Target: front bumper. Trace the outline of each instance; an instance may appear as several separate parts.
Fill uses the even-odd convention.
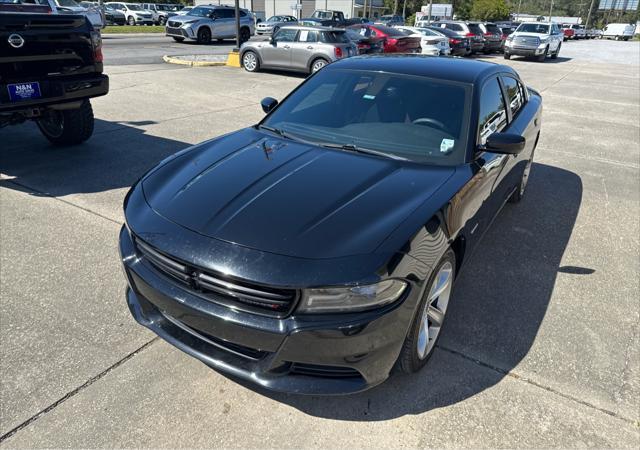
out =
[[[545,53],[546,47],[538,47],[513,47],[505,45],[504,52],[510,55],[519,56],[531,57],[538,56]]]
[[[266,317],[236,310],[204,298],[172,281],[138,256],[128,229],[123,226],[120,236],[120,250],[125,273],[129,284],[126,295],[129,308],[135,319],[171,344],[215,369],[274,391],[307,394],[345,394],[358,392],[373,387],[386,379],[399,354],[411,321],[420,290],[419,286],[412,286],[400,301],[378,310],[361,313],[305,316],[293,314],[283,318]]]

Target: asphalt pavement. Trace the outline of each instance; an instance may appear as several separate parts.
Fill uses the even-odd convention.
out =
[[[329,398],[274,394],[230,380],[170,346],[133,321],[126,306],[116,238],[123,221],[122,201],[130,185],[160,160],[186,147],[254,123],[263,115],[258,102],[266,95],[281,99],[305,77],[272,72],[249,73],[228,67],[188,68],[163,64],[117,64],[107,51],[106,69],[112,79],[110,95],[92,101],[97,119],[95,136],[80,147],[64,149],[51,147],[31,123],[0,129],[0,448],[157,447],[294,448],[557,447],[638,448],[640,444],[640,80],[640,42],[586,41],[566,43],[559,59],[542,64],[515,58],[506,62],[498,55],[486,59],[514,66],[527,83],[542,93],[544,105],[542,132],[524,201],[504,208],[456,284],[441,341],[426,369],[411,376],[397,374],[376,388],[358,395]],[[606,53],[606,62],[593,62],[596,52]]]

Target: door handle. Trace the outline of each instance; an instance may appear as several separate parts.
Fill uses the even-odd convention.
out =
[[[307,46],[306,49],[311,50],[315,47],[312,46]]]
[[[291,47],[288,45],[283,46],[284,49],[288,49]]]

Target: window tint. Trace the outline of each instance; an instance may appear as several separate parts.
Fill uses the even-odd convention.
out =
[[[446,24],[446,28],[447,28],[454,31],[463,31],[463,27],[461,25],[457,24]]]
[[[191,16],[204,17],[208,17],[211,12],[210,8],[196,7],[189,12],[190,17]],[[216,14],[215,17],[220,17],[219,12],[220,11],[215,11]]]
[[[295,40],[298,30],[294,29],[288,29],[284,28],[286,29],[280,29],[274,38],[275,42],[291,42],[295,41]]]
[[[545,24],[527,23],[522,23],[517,29],[517,31],[522,32],[527,32],[545,34],[549,33],[549,26]]]
[[[220,9],[216,10],[219,18],[224,19],[235,18],[235,11],[234,9],[226,8],[222,8],[224,9]]]
[[[334,69],[329,71],[321,71],[295,91],[265,120],[264,124],[287,131],[294,139],[298,136],[301,140],[336,145],[355,145],[423,163],[441,165],[456,165],[464,161],[468,126],[468,100],[471,88],[465,84],[392,73]]]
[[[484,33],[478,24],[469,24],[468,27],[471,33],[472,33],[476,35],[481,35]]]
[[[480,103],[479,126],[479,139],[481,144],[485,144],[486,140],[492,133],[501,131],[505,124],[507,119],[507,115],[501,90],[497,78],[493,78],[484,85],[481,95]]]
[[[298,41],[300,42],[304,42],[313,43],[318,41],[318,32],[316,31],[305,30],[301,30],[298,36]]]
[[[524,97],[522,88],[519,82],[515,79],[511,77],[506,76],[502,78],[502,80],[506,89],[511,111],[513,117],[515,117],[517,113],[524,104]]]
[[[406,33],[396,28],[393,28],[382,25],[376,25],[375,28],[376,29],[381,32],[387,35],[392,37],[399,36],[406,36]]]
[[[243,10],[240,10],[240,17],[245,17],[247,16],[247,12]]]
[[[349,38],[347,37],[345,32],[339,31],[328,31],[320,33],[320,41],[324,43],[350,43]]]

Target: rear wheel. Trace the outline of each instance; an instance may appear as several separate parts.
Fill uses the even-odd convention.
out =
[[[425,365],[432,354],[442,328],[450,299],[455,275],[455,269],[456,265],[454,252],[449,248],[441,259],[432,273],[416,312],[413,322],[402,348],[398,361],[402,370],[407,373],[415,373]]]
[[[319,59],[314,60],[311,65],[311,73],[314,73],[320,70],[328,64],[328,63],[329,62],[322,58],[317,58]]]
[[[59,146],[80,144],[85,141],[92,135],[94,127],[94,117],[90,101],[84,100],[79,108],[67,110],[48,110],[41,118],[37,120],[37,124],[43,135],[53,144]]]
[[[251,72],[255,72],[259,70],[259,60],[256,54],[252,51],[246,51],[242,57],[242,64],[246,71]]]
[[[210,44],[211,40],[211,32],[208,27],[203,27],[198,30],[197,35],[197,42],[200,44]]]

